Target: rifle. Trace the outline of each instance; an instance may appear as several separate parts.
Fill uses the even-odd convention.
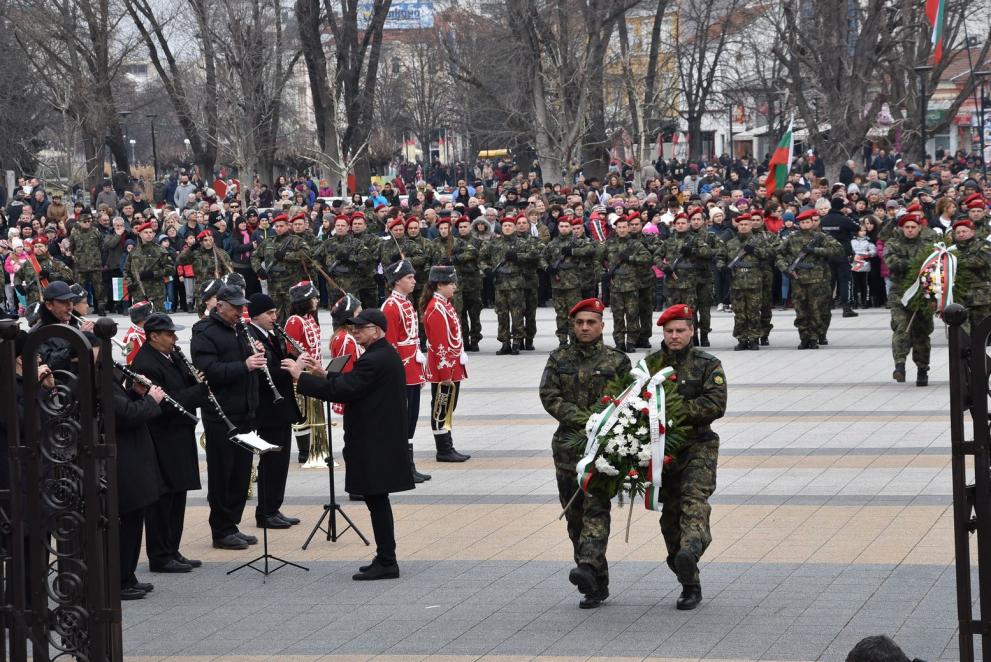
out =
[[[731,262],[727,265],[727,269],[731,271],[735,269],[737,265],[746,253],[742,245],[737,254]]]
[[[794,272],[806,255],[810,254],[823,235],[821,233],[817,233],[809,243],[803,246],[798,255],[788,268],[788,273]]]
[[[670,265],[674,279],[678,279],[676,272],[677,267],[681,261],[685,257],[684,253],[679,252],[679,255],[675,259]],[[686,245],[694,246],[695,235],[693,235],[688,238],[683,246]]]

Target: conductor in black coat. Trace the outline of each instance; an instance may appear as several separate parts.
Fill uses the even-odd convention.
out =
[[[405,371],[399,355],[385,338],[386,318],[379,309],[365,309],[356,317],[349,319],[356,340],[366,351],[355,363],[352,372],[328,376],[320,364],[309,357],[283,361],[283,367],[292,374],[300,394],[345,404],[343,457],[346,465],[345,490],[350,493],[363,495],[370,514],[377,549],[375,560],[352,577],[357,581],[399,577],[399,569],[396,561],[394,523],[389,494],[415,488],[407,450],[406,382]],[[314,374],[302,374],[306,368],[312,369]]]
[[[286,516],[280,511],[284,498],[290,460],[292,425],[303,419],[295,398],[291,374],[281,368],[281,360],[288,358],[284,344],[274,337],[272,330],[277,321],[278,309],[273,299],[264,293],[255,293],[249,298],[248,311],[251,322],[248,326],[249,333],[264,349],[270,374],[277,391],[282,397],[277,403],[265,378],[259,380],[259,402],[256,417],[256,428],[260,437],[267,442],[279,447],[279,451],[271,451],[260,456],[258,473],[259,497],[255,514],[256,524],[261,528],[283,529],[300,522],[297,518]]]
[[[196,560],[188,559],[180,553],[179,548],[184,526],[187,491],[201,488],[198,456],[195,437],[195,421],[182,414],[167,402],[161,402],[162,415],[149,427],[162,477],[162,493],[158,500],[146,509],[145,518],[147,540],[146,547],[151,572],[188,572],[202,563]],[[206,386],[198,382],[183,361],[173,354],[177,339],[176,328],[169,316],[163,313],[154,313],[145,322],[146,341],[138,351],[130,367],[164,389],[167,393],[188,411],[193,412],[206,403]]]

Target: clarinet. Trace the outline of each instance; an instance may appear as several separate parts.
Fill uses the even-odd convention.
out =
[[[275,325],[273,328],[273,332],[284,342],[289,345],[300,355],[306,354],[308,353],[301,343],[287,334],[283,329]]]
[[[267,363],[267,358],[266,363],[260,368],[273,394],[273,403],[277,403],[283,399],[276,387]],[[244,334],[250,350],[255,354],[264,354],[264,350],[259,350],[254,343],[251,337],[243,318],[239,316],[238,321],[241,329]]]
[[[148,388],[155,386],[154,382],[143,375],[135,372],[127,366],[115,360],[114,361],[115,367],[132,380],[142,384]],[[177,401],[165,392],[163,399],[175,408],[178,412],[194,421],[199,421],[198,417],[186,409]]]
[[[228,434],[233,435],[236,431],[236,427],[229,419],[223,411],[213,392],[205,378],[201,379],[196,369],[178,345],[177,343],[173,350],[175,354],[185,365],[197,383],[206,385],[208,399],[209,401],[228,429]]]

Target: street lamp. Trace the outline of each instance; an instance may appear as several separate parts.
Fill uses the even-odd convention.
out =
[[[924,167],[927,154],[927,137],[926,122],[928,98],[927,95],[926,78],[933,69],[932,65],[924,65],[914,65],[913,70],[919,76],[920,86],[920,124],[921,146],[921,155],[920,164]]]
[[[131,146],[131,158],[132,168],[134,165],[136,160],[135,155],[135,151],[136,139],[130,139],[129,142]]]
[[[191,151],[191,144],[189,139],[187,138],[186,138],[182,141],[184,142],[187,153]]]
[[[154,177],[157,181],[158,175],[157,146],[156,140],[155,125],[156,114],[147,114],[146,116],[150,121],[151,134],[153,154],[153,167]]]
[[[980,93],[977,105],[977,110],[979,121],[979,140],[983,179],[987,181],[987,167],[985,151],[985,118],[984,105],[985,91],[984,87],[985,81],[991,75],[991,71],[985,70],[973,72],[974,76],[980,86]]]

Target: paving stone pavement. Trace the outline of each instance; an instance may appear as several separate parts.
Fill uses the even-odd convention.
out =
[[[455,418],[455,444],[474,458],[461,466],[433,462],[426,397],[415,442],[417,465],[434,479],[394,499],[402,577],[395,582],[355,583],[349,576],[374,553],[350,531],[334,544],[319,533],[306,551],[299,549],[327,502],[328,472],[292,466],[284,512],[304,519],[300,527],[271,533],[271,552],[309,567],[309,572],[285,567],[267,578],[248,570],[229,576],[225,573],[258,552],[224,552],[210,548],[205,489],[190,494],[183,553],[204,560],[204,567],[186,575],[153,575],[143,559],[138,577],[157,586],[147,599],[123,605],[125,649],[128,660],[341,660],[485,659],[841,660],[857,640],[869,634],[890,634],[911,656],[931,661],[958,659],[953,562],[946,339],[941,327],[935,330],[931,386],[917,389],[912,367],[906,384],[892,382],[888,314],[882,310],[862,311],[859,318],[834,317],[827,348],[798,352],[792,312],[775,312],[771,346],[758,352],[732,352],[731,315],[714,311],[713,352],[723,361],[729,385],[729,412],[714,427],[722,439],[718,487],[713,499],[713,543],[702,562],[703,604],[693,613],[673,609],[679,586],[666,566],[656,513],[614,505],[610,545],[611,599],[598,611],[577,610],[578,595],[567,579],[572,553],[559,512],[548,443],[556,425],[541,408],[536,389],[548,351],[556,347],[552,309],[538,309],[537,350],[512,357],[495,357],[494,314],[484,311],[482,353],[473,354]],[[344,502],[344,509],[369,536],[372,530],[363,504]],[[193,317],[177,315],[185,344]],[[242,529],[261,535],[248,516]],[[623,540],[628,515],[631,519],[629,543]]]

